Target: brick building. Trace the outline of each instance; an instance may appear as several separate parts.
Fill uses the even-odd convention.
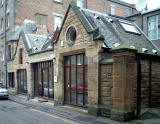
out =
[[[158,50],[159,49],[160,51],[160,29],[159,31],[160,25],[160,8],[155,8],[157,9],[149,10],[145,10],[140,13],[134,14],[130,16],[126,17],[133,20],[136,22],[136,23],[143,31],[148,37],[148,38],[156,44]]]
[[[73,1],[69,6],[64,17],[61,28],[58,34],[56,33],[50,37],[46,36],[37,35],[34,29],[35,25],[33,22],[25,21],[21,29],[14,34],[20,36],[16,41],[15,47],[16,51],[12,60],[8,64],[8,71],[15,77],[10,80],[14,79],[15,83],[14,87],[9,91],[17,94],[22,93],[32,97],[37,96],[47,97],[57,103],[74,105],[75,106],[87,107],[90,114],[110,117],[115,120],[124,121],[134,118],[135,112],[138,116],[141,107],[154,107],[159,106],[160,100],[159,102],[160,95],[159,88],[160,84],[159,81],[160,77],[158,65],[160,62],[159,52],[154,43],[152,43],[135,23],[124,18],[116,17],[82,8],[78,8]],[[24,25],[30,25],[30,30],[25,31],[27,26],[23,26]],[[54,43],[52,39],[56,39]]]
[[[18,29],[25,19],[31,20],[38,24],[37,27],[37,34],[44,35],[52,34],[53,30],[54,32],[57,26],[61,26],[62,20],[65,14],[65,12],[71,0],[37,0],[31,1],[33,0],[1,0],[0,3],[0,12],[1,10],[0,19],[1,28],[0,33],[1,38],[0,41],[0,70],[0,81],[5,82],[5,64],[4,59],[5,61],[4,37],[5,39],[4,32],[5,17],[4,15],[6,14],[6,21],[7,41],[9,41],[11,36],[12,36],[17,29]],[[119,16],[127,16],[136,12],[134,5],[129,4],[119,0],[99,0],[101,1],[93,0],[74,0],[77,4],[77,6],[88,9],[99,11],[103,13],[111,14]],[[4,5],[5,1],[6,1],[6,13],[5,11],[5,7]],[[7,48],[5,49],[9,49],[11,48]]]

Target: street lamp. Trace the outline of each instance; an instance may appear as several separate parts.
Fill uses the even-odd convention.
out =
[[[4,56],[5,64],[5,66],[4,64],[5,68],[5,85],[7,89],[7,72],[8,74],[7,69],[7,42],[6,37],[7,39],[6,32],[6,17],[7,5],[7,1],[9,0],[4,0],[4,13],[5,11],[4,16],[4,22],[5,20],[4,27],[4,39],[5,37],[4,42],[5,42],[4,45],[4,54],[5,58]]]

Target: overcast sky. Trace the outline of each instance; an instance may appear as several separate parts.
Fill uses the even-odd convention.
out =
[[[132,3],[137,4],[138,9],[139,8],[143,8],[142,5],[143,7],[144,3],[147,3],[148,9],[153,9],[159,7],[160,7],[160,0],[121,0],[129,3]]]

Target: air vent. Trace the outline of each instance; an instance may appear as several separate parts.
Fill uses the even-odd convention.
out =
[[[148,51],[146,48],[142,48],[142,52],[147,53]]]
[[[38,41],[38,38],[37,38],[35,39],[34,40],[34,41]]]
[[[135,49],[135,46],[131,46],[129,47]]]
[[[107,21],[112,23],[114,21],[111,19],[107,19],[109,20]]]
[[[100,17],[96,15],[93,17],[96,19],[100,19]]]
[[[36,52],[38,49],[37,47],[33,47],[33,48]]]
[[[153,49],[152,48],[152,53],[157,54],[158,54],[157,50]]]
[[[118,47],[120,44],[121,43],[116,43],[115,42],[114,47]]]

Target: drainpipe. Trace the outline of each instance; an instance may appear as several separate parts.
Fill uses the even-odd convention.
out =
[[[100,90],[101,78],[100,80],[101,76],[101,63],[100,65],[101,62],[99,60],[98,67],[99,65],[98,70],[98,109],[99,107],[98,115],[102,114],[101,113],[100,104],[101,106],[101,99],[100,96],[101,98],[100,94]]]
[[[138,118],[140,114],[141,110],[141,63],[140,58],[137,58],[137,110],[136,117]]]
[[[153,100],[151,100],[152,98],[152,82],[151,78],[152,72],[152,62],[150,57],[149,62],[149,106],[151,109],[152,105],[151,101]]]
[[[4,0],[4,13],[5,11],[4,18],[4,22],[5,20],[4,27],[4,33],[5,43],[4,47],[5,45],[4,50],[5,53],[4,54],[5,58],[4,56],[5,62],[5,84],[7,89],[7,72],[8,74],[7,69],[7,46],[6,33],[6,11],[7,7],[6,9],[7,1],[8,0]]]

